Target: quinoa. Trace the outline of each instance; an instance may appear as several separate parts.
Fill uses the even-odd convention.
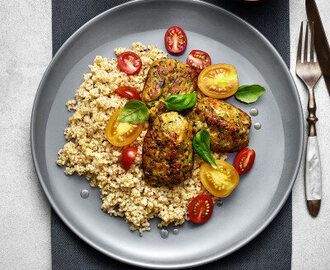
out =
[[[128,171],[123,170],[119,164],[122,148],[111,145],[105,137],[105,127],[110,117],[115,110],[124,106],[127,100],[114,93],[115,89],[121,86],[130,86],[142,92],[149,68],[155,60],[166,57],[166,53],[152,45],[147,47],[139,43],[132,43],[132,49],[118,48],[114,49],[116,56],[125,51],[132,51],[139,55],[142,61],[142,68],[138,74],[129,76],[119,70],[117,64],[117,58],[107,59],[96,55],[93,65],[89,65],[90,72],[84,75],[84,81],[76,91],[75,100],[69,100],[66,105],[69,111],[75,111],[69,119],[68,127],[64,131],[65,138],[68,142],[59,150],[57,164],[65,167],[65,173],[69,175],[76,173],[80,175],[85,175],[91,186],[100,188],[102,203],[101,209],[113,216],[125,217],[126,221],[130,226],[130,230],[138,230],[141,235],[146,231],[150,230],[149,220],[156,217],[160,218],[159,228],[169,224],[180,225],[189,219],[187,211],[189,203],[196,195],[207,192],[200,182],[199,175],[199,167],[202,161],[196,154],[192,176],[179,185],[172,187],[151,187],[143,180],[142,159],[142,144],[149,124],[145,122],[142,134],[130,145],[138,147],[138,155]],[[227,155],[216,154],[216,158],[225,159]]]

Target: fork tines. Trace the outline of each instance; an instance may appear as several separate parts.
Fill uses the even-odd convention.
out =
[[[296,63],[296,73],[299,78],[304,82],[309,89],[313,88],[319,79],[322,74],[317,59],[314,55],[315,51],[314,44],[314,22],[308,22],[306,26],[304,45],[303,47],[303,42],[304,22],[301,23],[298,47]],[[310,33],[310,39],[309,36],[309,31]],[[303,56],[302,53],[302,48],[303,50]]]
[[[308,44],[310,44],[310,48],[309,52],[310,62],[314,62],[314,22],[307,22],[306,27],[304,44],[304,48],[303,59],[302,58],[301,51],[302,53],[302,46],[303,34],[304,22],[301,22],[300,32],[299,39],[297,55],[297,62],[307,62],[308,58]],[[310,39],[310,43],[308,42],[309,40],[309,28],[311,37]]]

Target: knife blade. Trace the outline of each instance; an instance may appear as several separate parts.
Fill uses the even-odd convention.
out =
[[[315,0],[306,0],[305,5],[306,3],[306,9],[308,20],[314,22],[315,36],[315,41],[314,43],[317,55],[318,60],[325,80],[329,95],[330,95],[330,50],[329,45],[324,29]]]

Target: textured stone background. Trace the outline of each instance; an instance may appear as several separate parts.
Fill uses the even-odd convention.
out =
[[[317,128],[322,165],[323,189],[322,206],[319,214],[317,218],[312,218],[307,211],[306,206],[304,192],[304,176],[303,165],[301,168],[293,190],[293,233],[292,238],[293,242],[292,259],[292,269],[330,269],[330,257],[328,254],[330,250],[330,183],[328,179],[330,179],[330,156],[329,152],[330,148],[330,126],[329,122],[330,112],[330,98],[325,85],[323,77],[317,85],[315,90],[316,96],[317,111],[316,113],[319,120],[317,124]],[[295,70],[296,54],[299,34],[300,22],[306,19],[306,14],[304,6],[305,0],[290,0],[290,12],[291,52],[291,70],[298,87],[299,92],[305,115],[307,118],[307,91],[301,82],[295,75]],[[330,40],[330,21],[329,17],[330,7],[330,0],[316,0],[329,40]]]
[[[0,208],[0,269],[51,269],[50,233],[50,207],[42,191],[34,171],[30,150],[29,135],[30,117],[34,96],[43,73],[51,58],[51,0],[45,0],[0,0],[0,116],[0,126],[1,130],[0,143],[0,173],[1,185]],[[329,228],[330,220],[330,176],[329,155],[330,143],[329,139],[330,127],[326,117],[330,117],[330,99],[322,79],[316,87],[316,97],[318,108],[317,115],[319,119],[317,127],[323,167],[323,194],[322,207],[319,215],[315,220],[309,216],[305,204],[303,182],[303,171],[301,167],[293,192],[293,242],[292,269],[330,269],[330,232]],[[300,21],[306,19],[304,7],[304,0],[290,0],[291,27],[291,69],[293,75],[296,56],[296,50]],[[317,0],[319,7],[328,35],[330,39],[330,20],[328,16],[330,9],[330,2],[326,0]],[[307,92],[294,74],[306,114]]]

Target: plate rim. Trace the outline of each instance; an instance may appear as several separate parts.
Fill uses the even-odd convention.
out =
[[[31,114],[30,127],[30,144],[33,162],[36,174],[44,192],[52,208],[69,229],[81,239],[92,247],[105,255],[124,263],[136,266],[154,269],[178,269],[198,266],[218,260],[229,255],[247,244],[263,231],[274,219],[282,208],[287,200],[292,190],[293,185],[296,180],[302,160],[304,148],[305,132],[305,123],[303,120],[303,112],[300,97],[293,77],[288,67],[279,53],[272,43],[258,30],[248,22],[229,11],[223,8],[210,3],[199,0],[170,0],[170,2],[192,3],[211,8],[226,14],[240,23],[246,26],[253,32],[263,40],[264,44],[270,48],[290,79],[293,90],[294,96],[298,104],[298,111],[300,126],[301,137],[299,151],[299,158],[294,171],[293,176],[289,183],[286,192],[273,212],[262,224],[257,230],[248,237],[240,241],[225,252],[219,253],[207,258],[202,258],[197,261],[190,263],[178,263],[169,265],[159,264],[156,262],[145,262],[119,256],[110,251],[100,247],[82,233],[71,224],[70,220],[65,217],[54,201],[51,191],[47,187],[41,173],[35,148],[35,136],[34,131],[36,124],[35,118],[38,117],[36,113],[42,90],[47,78],[50,74],[54,65],[61,56],[64,50],[85,30],[91,25],[114,12],[126,8],[143,3],[152,2],[156,2],[159,0],[132,0],[104,11],[91,19],[85,23],[74,32],[61,46],[52,58],[45,71],[42,77],[35,95]]]

